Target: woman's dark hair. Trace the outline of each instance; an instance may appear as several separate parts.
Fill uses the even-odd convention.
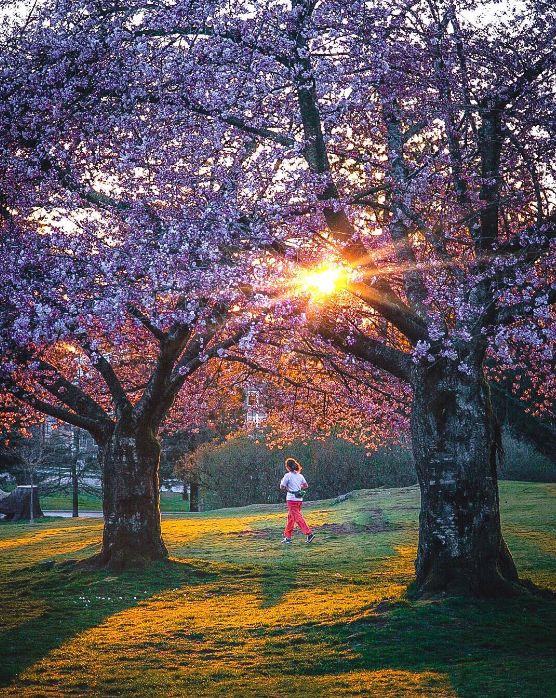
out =
[[[300,473],[302,469],[302,467],[300,463],[295,459],[291,457],[289,457],[285,459],[285,467],[291,472],[296,472]]]

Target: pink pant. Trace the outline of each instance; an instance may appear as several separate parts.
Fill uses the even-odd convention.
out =
[[[305,521],[301,512],[302,501],[292,501],[286,501],[288,509],[288,517],[284,533],[285,537],[290,538],[292,535],[296,522],[304,534],[309,535],[311,530]]]

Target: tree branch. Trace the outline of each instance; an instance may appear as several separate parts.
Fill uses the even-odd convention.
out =
[[[154,324],[141,310],[132,304],[130,302],[127,306],[128,312],[144,326],[159,342],[165,341],[168,335]]]
[[[535,309],[541,307],[534,302],[540,297],[546,295],[547,299],[546,305],[552,305],[556,304],[556,288],[552,288],[543,292],[539,292],[535,297],[525,302],[517,303],[510,306],[504,306],[497,309],[494,322],[497,326],[508,325],[525,318],[533,313]]]
[[[36,397],[16,384],[14,383],[6,385],[7,390],[15,397],[22,402],[35,410],[59,420],[80,428],[87,430],[94,438],[99,439],[105,435],[107,426],[112,424],[108,418],[102,421],[89,418],[65,409],[59,406],[53,405]]]
[[[38,382],[53,396],[80,415],[88,419],[101,422],[109,421],[109,417],[101,406],[78,386],[68,380],[61,375],[56,367],[43,359],[37,361],[41,372],[37,377]]]
[[[204,350],[216,333],[217,327],[214,331],[208,332],[203,335],[197,335],[187,349],[173,373],[167,392],[167,396],[175,396],[187,378],[211,358],[217,356],[219,351],[226,350],[238,342],[245,333],[243,328],[237,331],[229,337],[222,341],[213,345],[209,350]]]
[[[363,361],[367,361],[377,367],[407,382],[411,382],[411,361],[408,354],[396,349],[387,346],[365,335],[357,330],[350,331],[349,341],[345,333],[339,334],[325,318],[316,324],[315,331],[324,339],[330,342],[338,349],[344,353],[355,356]]]
[[[192,331],[192,327],[183,323],[177,323],[167,334],[166,338],[161,344],[155,368],[148,381],[142,396],[133,409],[135,418],[138,422],[148,420],[156,424],[157,422],[160,402],[165,400],[168,388],[176,362],[189,341]]]
[[[294,138],[282,134],[266,127],[253,126],[247,123],[242,119],[236,116],[224,116],[216,111],[208,109],[199,105],[195,105],[189,100],[182,99],[190,110],[195,113],[217,119],[218,120],[251,135],[256,135],[273,141],[281,145],[288,147],[294,146],[296,142]]]
[[[419,316],[393,292],[388,283],[383,278],[371,283],[352,283],[348,284],[348,290],[358,297],[375,310],[409,339],[413,343],[427,337],[427,327]]]
[[[387,134],[388,154],[391,176],[396,185],[396,190],[391,191],[393,214],[389,227],[392,238],[395,243],[395,253],[401,261],[408,264],[408,269],[403,273],[405,291],[409,301],[417,313],[422,317],[426,317],[427,312],[424,302],[427,296],[427,292],[422,273],[416,269],[416,257],[409,238],[409,231],[405,223],[401,203],[402,201],[409,208],[413,208],[407,200],[408,180],[408,172],[403,149],[403,138],[396,100],[385,96],[382,85],[379,90],[382,106],[382,112]]]
[[[318,196],[321,201],[329,201],[335,205],[323,208],[323,214],[334,239],[341,244],[339,252],[348,263],[359,266],[369,261],[369,255],[367,249],[359,240],[345,210],[337,205],[340,197],[332,176],[331,168],[323,133],[312,63],[306,39],[302,29],[303,21],[311,14],[313,4],[305,0],[299,0],[296,4],[304,9],[299,15],[299,25],[296,31],[290,32],[290,37],[295,43],[296,48],[292,63],[295,67],[295,79],[299,109],[304,131],[305,145],[304,156],[311,170],[317,174],[326,175],[327,183]],[[382,314],[405,334],[413,341],[421,336],[422,330],[403,313],[402,309],[405,305],[390,286],[383,279],[379,292],[386,295],[381,301],[376,289],[370,288],[366,292],[363,286],[371,286],[363,282],[358,285],[357,295]]]
[[[524,89],[538,78],[547,69],[552,65],[556,63],[556,53],[554,50],[554,42],[556,38],[556,28],[553,28],[546,40],[545,45],[547,49],[546,53],[539,58],[528,67],[512,84],[507,86],[502,89],[493,97],[489,95],[483,98],[479,103],[482,108],[501,110],[521,95]]]

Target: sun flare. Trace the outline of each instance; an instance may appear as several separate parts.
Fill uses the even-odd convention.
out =
[[[328,263],[324,263],[315,268],[302,270],[296,274],[295,284],[301,292],[311,295],[314,299],[319,300],[340,290],[346,286],[347,278],[347,273],[344,267]]]

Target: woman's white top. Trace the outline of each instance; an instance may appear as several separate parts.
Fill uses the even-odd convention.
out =
[[[294,496],[293,492],[296,492],[302,489],[302,485],[308,485],[303,475],[293,472],[289,472],[285,474],[280,483],[280,487],[286,487],[288,491],[287,493],[286,500],[292,501],[303,501],[303,498]]]

